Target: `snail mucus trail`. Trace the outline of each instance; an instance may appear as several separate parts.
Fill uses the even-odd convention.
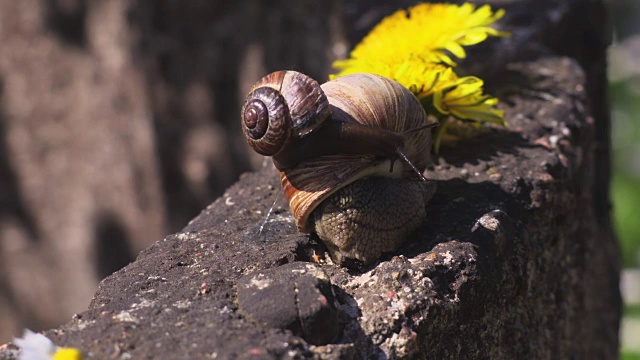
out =
[[[384,252],[395,250],[413,230],[422,224],[426,216],[424,207],[436,188],[421,175],[429,158],[431,142],[430,123],[419,101],[405,88],[393,80],[370,74],[357,74],[345,76],[320,85],[306,75],[292,71],[279,71],[266,76],[252,87],[242,110],[242,127],[247,141],[254,150],[262,155],[271,156],[280,174],[284,195],[288,200],[299,230],[306,232],[315,231],[328,248],[334,260],[356,259],[366,263],[372,262]],[[410,166],[396,166],[398,158]]]

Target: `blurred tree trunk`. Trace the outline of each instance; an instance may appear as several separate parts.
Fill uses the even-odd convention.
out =
[[[134,259],[136,254],[166,232],[166,216],[152,120],[143,74],[135,64],[131,54],[134,37],[127,21],[128,1],[27,1],[0,1],[0,37],[3,47],[0,57],[0,224],[0,338],[6,340],[26,326],[37,329],[54,326],[88,306],[98,280]]]

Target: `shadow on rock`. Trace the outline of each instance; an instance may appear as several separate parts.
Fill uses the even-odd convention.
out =
[[[443,181],[437,181],[438,190],[427,207],[427,221],[412,241],[408,241],[406,245],[398,252],[410,258],[429,251],[437,244],[453,240],[464,242],[470,242],[480,247],[479,253],[491,252],[495,243],[489,239],[495,238],[495,234],[488,238],[482,236],[485,225],[495,232],[504,228],[503,223],[510,223],[509,227],[513,227],[511,219],[519,219],[524,209],[524,205],[512,195],[503,190],[499,185],[490,182],[470,183],[457,179]],[[490,218],[495,218],[495,227],[491,228],[491,222]]]

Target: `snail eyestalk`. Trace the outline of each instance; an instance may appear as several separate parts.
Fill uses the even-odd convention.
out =
[[[404,152],[402,147],[397,147],[396,152],[416,173],[419,177],[421,181],[425,182],[427,181],[423,174],[419,171],[417,167],[413,164]],[[418,131],[429,130],[438,126],[439,126],[439,122],[433,122],[435,123],[430,123],[411,129],[406,130],[401,133],[402,136],[407,136],[413,133]],[[390,167],[390,172],[393,172],[393,167],[396,160],[392,160]]]
[[[406,131],[402,132],[402,135],[405,135],[410,134],[415,132],[420,131],[427,129],[431,129],[439,126],[439,122],[432,122],[434,123],[429,123],[419,127],[413,129],[405,130]]]
[[[400,157],[414,170],[419,177],[421,181],[426,182],[427,182],[426,178],[424,176],[410,160],[401,149],[398,149],[397,152]],[[392,166],[393,168],[393,164],[392,162]]]

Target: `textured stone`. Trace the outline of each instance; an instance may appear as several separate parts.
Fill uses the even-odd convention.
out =
[[[313,345],[325,345],[339,336],[340,325],[337,312],[334,305],[334,297],[329,278],[320,267],[311,263],[295,262],[274,268],[255,272],[239,279],[237,287],[237,297],[240,312],[257,321],[263,322],[270,327],[288,329]]]

